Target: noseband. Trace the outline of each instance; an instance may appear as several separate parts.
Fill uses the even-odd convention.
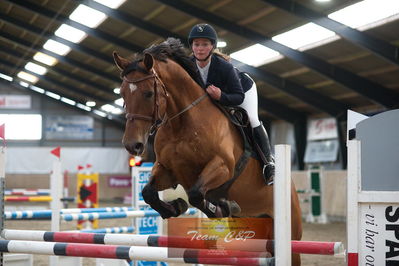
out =
[[[150,130],[150,135],[154,134],[158,128],[168,120],[172,120],[193,107],[203,100],[207,95],[207,93],[205,93],[181,111],[174,115],[168,119],[165,114],[162,119],[159,113],[159,104],[158,89],[157,82],[161,85],[164,94],[167,98],[169,95],[164,84],[157,74],[155,70],[156,69],[152,69],[152,73],[151,74],[138,79],[133,80],[123,77],[123,81],[129,84],[136,84],[149,79],[154,79],[154,109],[152,115],[148,116],[139,114],[126,113],[126,119],[132,121],[137,120],[141,120],[148,121],[152,123]]]

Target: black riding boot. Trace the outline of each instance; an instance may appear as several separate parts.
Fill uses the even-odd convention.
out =
[[[271,146],[269,140],[268,135],[265,129],[262,124],[257,127],[253,128],[254,136],[255,140],[259,147],[265,158],[266,163],[263,167],[263,173],[265,180],[268,185],[272,185],[274,177],[275,173],[275,167],[274,158],[271,151]]]

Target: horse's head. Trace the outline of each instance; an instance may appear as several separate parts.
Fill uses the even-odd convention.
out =
[[[143,60],[135,61],[131,62],[121,57],[114,51],[113,56],[116,64],[122,72],[121,76],[123,80],[120,89],[120,93],[124,100],[124,106],[126,114],[126,125],[122,143],[129,152],[134,155],[141,155],[144,151],[149,135],[155,131],[165,112],[166,102],[165,96],[167,95],[165,88],[154,69],[154,58],[149,54],[145,54]]]

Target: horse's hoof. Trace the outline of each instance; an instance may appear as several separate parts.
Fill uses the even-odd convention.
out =
[[[172,201],[171,203],[175,209],[176,211],[176,217],[184,213],[188,210],[188,205],[186,201],[181,198],[179,198],[177,199]]]
[[[265,165],[263,169],[263,175],[265,179],[266,184],[268,185],[272,185],[274,183],[275,169],[275,165],[274,163],[270,163],[266,165]]]
[[[239,215],[237,214],[241,213],[241,209],[239,205],[234,201],[230,201],[229,204],[230,214],[233,215]]]

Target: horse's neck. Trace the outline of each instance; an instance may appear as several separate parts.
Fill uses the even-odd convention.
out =
[[[196,82],[191,79],[187,78],[183,78],[178,80],[178,82],[171,82],[168,84],[166,84],[167,89],[169,94],[167,106],[167,114],[169,118],[174,116],[178,114],[186,108],[187,108],[202,96],[206,93]],[[198,109],[202,109],[205,104],[205,98],[200,103],[191,108],[190,111],[187,111],[175,118],[177,119],[181,116],[182,117],[188,118],[198,111]]]

